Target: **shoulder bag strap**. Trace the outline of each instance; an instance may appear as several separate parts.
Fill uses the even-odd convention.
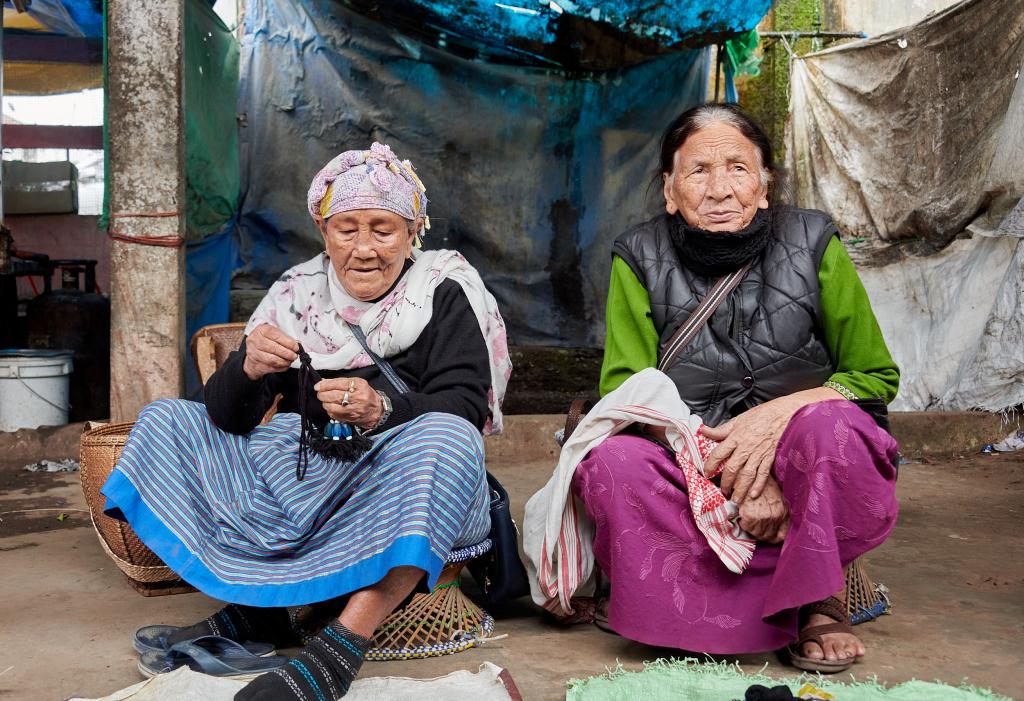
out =
[[[664,354],[658,363],[657,369],[664,372],[670,367],[679,354],[695,337],[732,290],[736,287],[749,270],[754,261],[748,261],[743,267],[717,280],[707,295],[673,335],[668,344]]]
[[[676,357],[692,340],[728,295],[739,283],[749,270],[753,262],[752,260],[736,271],[717,280],[705,298],[673,335],[661,360],[656,368],[663,372],[669,367]],[[562,440],[567,441],[577,427],[585,413],[585,400],[576,398],[571,404],[566,419]]]
[[[563,432],[563,441],[567,441],[575,430],[585,414],[585,410],[586,403],[584,399],[577,399],[572,401],[567,415]]]
[[[408,393],[410,389],[397,373],[388,361],[380,357],[369,348],[365,334],[359,326],[346,321],[346,323],[364,350],[374,362],[389,381],[401,394]]]

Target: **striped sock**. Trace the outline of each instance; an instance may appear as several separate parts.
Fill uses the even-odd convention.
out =
[[[168,637],[168,646],[184,641],[207,635],[218,635],[242,643],[250,640],[270,643],[281,646],[287,646],[295,643],[295,637],[292,633],[287,608],[261,608],[229,604],[208,618],[192,626],[183,629]]]
[[[371,641],[354,633],[335,620],[313,638],[309,644],[284,667],[258,677],[233,696],[235,701],[336,701],[345,695],[361,667],[366,650],[370,647]]]

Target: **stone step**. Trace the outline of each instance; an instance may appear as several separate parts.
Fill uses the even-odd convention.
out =
[[[1014,431],[1024,428],[1024,420],[1019,414],[1006,416],[984,412],[895,412],[890,415],[893,431],[905,456],[945,456],[976,453],[986,444],[995,443]],[[554,439],[555,432],[564,425],[564,414],[524,414],[504,417],[504,433],[500,436],[487,437],[485,441],[488,459],[507,463],[547,461],[553,466],[557,459],[558,447]],[[79,438],[85,427],[84,422],[64,426],[23,429],[13,432],[0,432],[0,455],[6,460],[16,461],[22,459],[35,461],[43,457],[51,459],[79,458]]]
[[[985,412],[893,412],[890,416],[893,433],[900,443],[903,454],[908,457],[925,456],[947,456],[979,452],[984,445],[997,442],[1009,434],[1024,427],[1024,420],[1019,414],[1006,416]],[[548,415],[505,416],[505,429],[502,435],[485,439],[488,459],[499,459],[505,462],[520,460],[526,462],[549,459],[554,464],[557,459],[558,447],[554,440],[554,432],[564,426],[565,415]]]

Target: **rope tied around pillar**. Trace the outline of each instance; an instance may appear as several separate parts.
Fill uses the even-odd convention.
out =
[[[108,236],[113,240],[134,244],[163,247],[180,247],[184,245],[184,239],[177,234],[152,236],[144,235],[129,235],[116,231],[111,225],[108,229]],[[181,214],[177,209],[173,211],[136,212],[112,213],[108,216],[111,220],[121,218],[159,218],[176,217]]]

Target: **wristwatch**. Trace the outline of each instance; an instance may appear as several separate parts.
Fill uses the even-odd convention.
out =
[[[389,418],[393,411],[393,406],[389,396],[382,391],[376,390],[381,399],[383,406],[383,410],[377,422],[371,430],[374,430],[384,425]]]

